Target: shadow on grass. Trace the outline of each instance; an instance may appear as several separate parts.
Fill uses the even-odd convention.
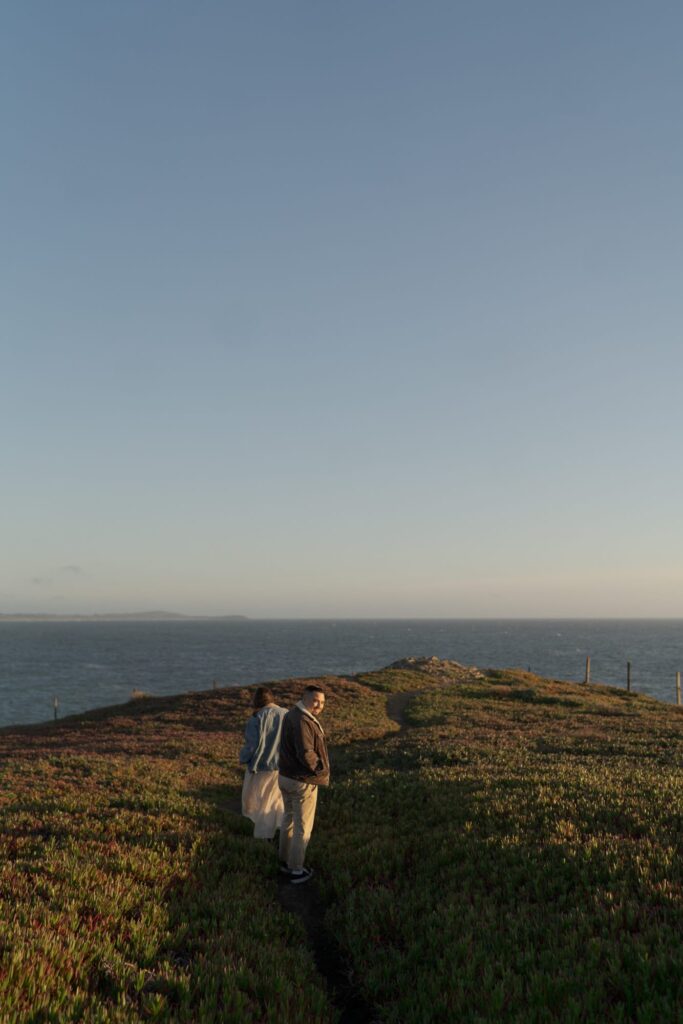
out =
[[[532,704],[573,708],[581,707],[581,701],[569,697],[565,698],[542,695],[532,688],[518,688],[508,687],[503,689],[492,686],[479,688],[469,687],[463,690],[462,695],[472,700],[514,702],[519,702]]]
[[[252,839],[252,823],[240,816],[240,787],[210,786],[189,794],[204,805],[205,815],[198,817],[196,841],[186,876],[178,879],[165,895],[168,919],[166,940],[144,965],[146,976],[142,987],[127,998],[137,1000],[138,1019],[195,1024],[212,1024],[229,1020],[232,1024],[285,1021],[295,1024],[335,1024],[337,1014],[306,943],[306,936],[300,923],[280,909],[277,899],[277,859],[272,843]]]
[[[605,821],[570,821],[572,810],[559,807],[548,826],[543,806],[522,821],[515,805],[529,799],[524,782],[504,780],[500,798],[481,795],[475,770],[444,779],[437,750],[430,769],[428,754],[398,738],[360,752],[353,746],[335,751],[336,784],[321,807],[315,859],[326,865],[327,928],[337,936],[362,994],[381,1008],[382,1020],[396,1024],[520,1021],[605,1022],[676,1020],[683,1004],[683,952],[676,938],[683,926],[681,901],[664,901],[651,837],[641,848],[642,830],[626,823],[621,836],[604,835]],[[680,865],[671,865],[671,885],[683,882]],[[647,877],[646,856],[652,857],[652,877]]]
[[[326,928],[326,909],[315,877],[305,885],[293,886],[278,871],[277,841],[258,840],[252,837],[253,824],[241,816],[241,795],[239,787],[208,786],[191,794],[212,807],[212,815],[220,825],[220,834],[214,838],[220,847],[217,851],[214,844],[203,851],[199,872],[213,892],[212,865],[206,863],[207,856],[225,859],[224,843],[234,843],[236,835],[241,848],[241,857],[247,861],[245,866],[272,910],[271,922],[284,922],[279,934],[274,936],[265,954],[274,957],[278,943],[297,947],[300,957],[316,968],[318,986],[327,996],[331,1010],[338,1024],[368,1024],[376,1018],[350,983],[347,966],[335,938]],[[176,907],[173,914],[180,919],[185,916],[185,907]],[[300,977],[293,975],[290,980],[297,987],[300,983]],[[279,1019],[290,1021],[286,1016]]]

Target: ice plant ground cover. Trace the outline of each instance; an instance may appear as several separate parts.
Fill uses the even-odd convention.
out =
[[[683,713],[674,707],[604,687],[561,683],[518,672],[475,672],[430,660],[344,680],[330,678],[324,722],[333,750],[333,785],[322,794],[310,855],[328,934],[334,936],[350,978],[379,1021],[409,1024],[437,1022],[671,1022],[683,1019]],[[235,764],[251,696],[246,688],[146,700],[49,725],[0,732],[0,1022],[189,1022],[334,1022],[338,1014],[299,921],[279,907],[275,849],[250,837],[250,824],[235,813],[242,774]],[[304,684],[289,680],[274,686],[281,704],[294,703]],[[400,694],[403,728],[386,716],[393,694]]]

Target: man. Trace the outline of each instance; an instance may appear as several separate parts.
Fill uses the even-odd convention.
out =
[[[279,854],[282,870],[292,884],[299,884],[309,880],[314,872],[304,867],[305,851],[312,832],[319,786],[329,784],[330,769],[326,742],[323,730],[318,719],[325,705],[325,693],[319,686],[310,685],[305,688],[301,701],[284,716],[281,738],[279,761],[279,784],[284,804],[284,814],[280,831]]]

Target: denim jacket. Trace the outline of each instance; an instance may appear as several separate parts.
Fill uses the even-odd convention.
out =
[[[283,719],[288,710],[273,704],[259,709],[248,720],[245,731],[245,742],[240,752],[239,759],[241,764],[246,764],[250,771],[274,771],[278,770],[280,739]]]

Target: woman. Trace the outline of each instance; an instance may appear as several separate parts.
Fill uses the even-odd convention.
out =
[[[284,807],[278,781],[278,762],[282,722],[287,710],[276,704],[272,691],[266,687],[257,687],[253,700],[254,713],[248,721],[245,732],[245,743],[239,755],[240,763],[245,764],[246,769],[242,792],[242,814],[254,821],[254,837],[272,839],[282,820]]]

